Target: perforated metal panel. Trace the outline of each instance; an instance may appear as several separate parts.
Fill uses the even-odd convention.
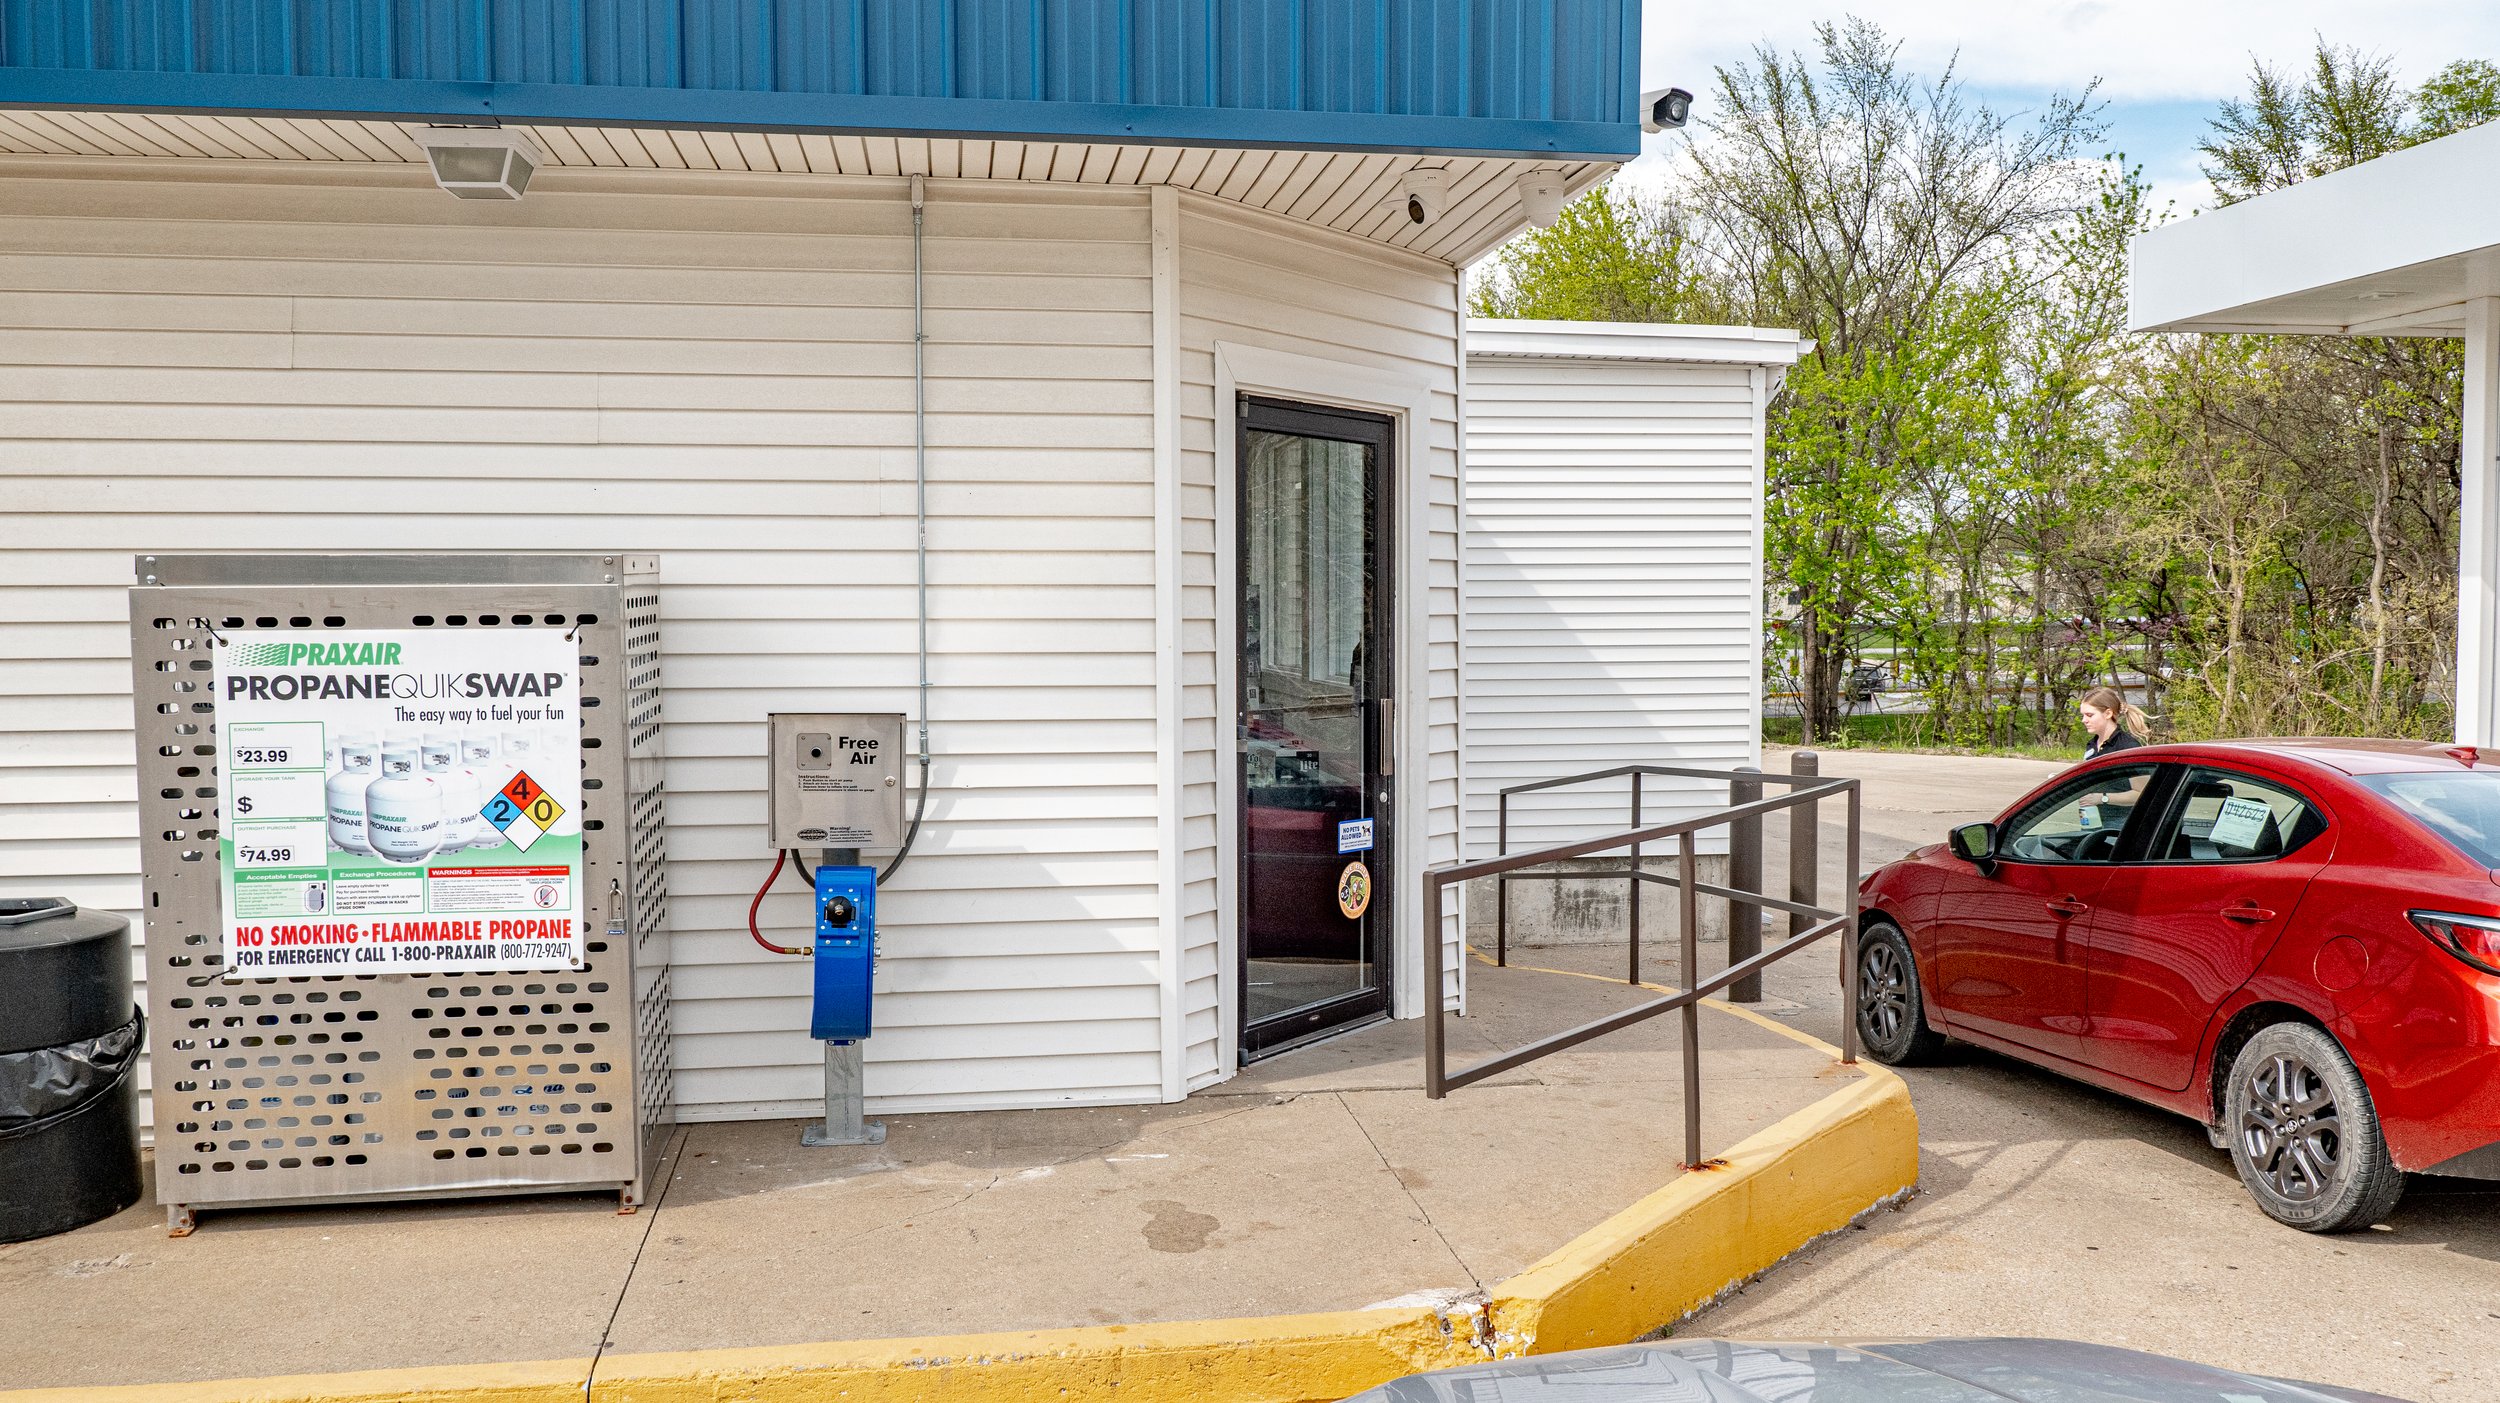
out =
[[[606,556],[140,556],[131,604],[158,1196],[178,1222],[194,1207],[612,1187],[637,1204],[672,1127],[656,557]],[[216,849],[219,749],[209,641],[292,630],[379,629],[558,629],[580,653],[586,968],[576,972],[484,975],[335,975],[247,981],[223,979]]]

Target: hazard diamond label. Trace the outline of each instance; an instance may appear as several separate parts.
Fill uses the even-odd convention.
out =
[[[516,773],[481,811],[481,816],[499,830],[517,848],[525,852],[548,832],[567,810],[524,771]]]

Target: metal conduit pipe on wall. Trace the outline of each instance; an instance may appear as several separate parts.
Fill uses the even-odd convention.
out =
[[[932,772],[929,736],[929,657],[927,408],[925,373],[925,273],[924,234],[925,176],[910,176],[913,261],[913,398],[916,505],[916,605],[918,672],[917,739],[919,778],[914,810],[901,847],[878,876],[880,883],[891,878],[911,851],[925,815]]]

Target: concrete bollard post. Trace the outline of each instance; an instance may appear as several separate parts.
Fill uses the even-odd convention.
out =
[[[1762,890],[1763,836],[1761,817],[1753,816],[1730,824],[1728,887],[1736,892],[1758,893]],[[1761,953],[1761,907],[1731,898],[1728,907],[1728,942],[1727,961],[1731,966]],[[1740,978],[1728,987],[1729,999],[1742,1003],[1759,1002],[1762,996],[1760,974]],[[1760,780],[1732,780],[1730,790],[1730,806],[1739,806],[1761,800],[1764,788]],[[1740,767],[1739,774],[1759,773],[1752,766]]]
[[[1790,808],[1789,861],[1789,901],[1806,906],[1819,906],[1819,842],[1817,804],[1810,802]],[[1811,779],[1819,777],[1819,756],[1813,750],[1800,750],[1791,755],[1790,774]],[[1815,924],[1815,918],[1791,912],[1788,921],[1788,937],[1794,939]],[[1793,789],[1810,787],[1798,784]]]

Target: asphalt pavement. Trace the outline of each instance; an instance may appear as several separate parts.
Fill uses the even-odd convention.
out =
[[[1677,1327],[1674,1333],[1751,1339],[2006,1334],[2059,1336],[2162,1352],[2228,1367],[2380,1391],[2416,1403],[2487,1403],[2500,1397],[2500,1184],[2420,1178],[2388,1223],[2373,1231],[2324,1238],[2277,1226],[2251,1203],[2227,1159],[2192,1122],[1959,1044],[1944,1065],[1904,1070],[1921,1121],[1921,1191],[1910,1201],[1816,1245]],[[1984,819],[2062,767],[2033,760],[1825,751],[1822,771],[1864,780],[1863,838],[1869,867],[1941,838],[1951,824]],[[1819,1037],[1837,1040],[1840,1003],[1833,959],[1814,951],[1774,966],[1766,979],[1766,1010]],[[1838,891],[1839,825],[1824,824],[1824,894]],[[1785,873],[1784,825],[1773,825],[1764,868]],[[1620,950],[1577,946],[1565,958],[1610,968]],[[1672,979],[1671,949],[1654,946],[1644,965]],[[1787,750],[1771,749],[1764,768],[1787,769]]]

